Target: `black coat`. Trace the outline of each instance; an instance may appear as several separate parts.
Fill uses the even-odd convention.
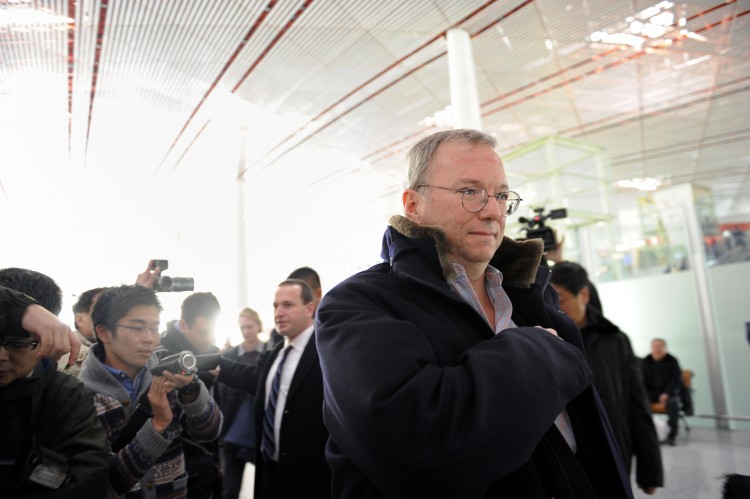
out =
[[[56,363],[47,359],[38,362],[30,377],[17,380],[0,389],[0,439],[1,444],[0,455],[6,463],[11,459],[18,459],[16,466],[0,466],[0,490],[3,497],[72,499],[105,496],[109,471],[107,448],[107,433],[97,418],[92,395],[89,389],[78,379],[58,371]],[[26,482],[19,484],[21,477],[31,470],[23,466],[32,450],[32,433],[36,434],[39,446],[67,456],[71,480],[55,491]],[[38,406],[34,411],[34,398]]]
[[[581,490],[593,488],[601,499],[632,498],[629,482],[594,390],[577,328],[557,307],[555,291],[548,285],[549,269],[537,271],[542,251],[539,241],[520,243],[505,239],[491,264],[503,272],[504,285],[513,305],[513,320],[518,326],[496,335],[485,320],[445,282],[454,268],[443,256],[446,243],[442,232],[394,216],[384,238],[384,263],[351,277],[326,294],[318,309],[316,330],[325,384],[324,420],[331,434],[326,453],[333,472],[333,493],[336,498],[429,497],[454,498],[513,498],[586,497]],[[574,456],[552,423],[565,407],[572,421],[579,449]],[[555,328],[564,341],[540,329],[536,325]]]
[[[683,381],[681,368],[677,359],[669,353],[660,361],[656,362],[650,354],[644,357],[642,364],[644,382],[650,402],[656,402],[662,393],[667,393],[670,397],[679,396]]]
[[[292,378],[281,422],[277,484],[263,483],[265,462],[260,452],[266,392],[265,386],[269,371],[276,357],[285,345],[281,341],[273,350],[265,352],[260,358],[257,366],[250,366],[222,359],[219,381],[231,387],[254,394],[257,402],[254,407],[256,438],[256,461],[255,498],[266,499],[264,491],[276,488],[277,492],[273,497],[293,499],[302,497],[326,498],[331,496],[331,475],[324,453],[328,432],[322,421],[323,385],[314,333],[307,344]]]
[[[629,339],[619,328],[604,317],[594,307],[588,307],[586,313],[587,324],[581,330],[587,359],[594,375],[594,385],[601,397],[627,468],[630,469],[632,457],[636,456],[636,480],[639,485],[663,487],[663,471],[659,444],[641,372],[640,361],[633,353]]]

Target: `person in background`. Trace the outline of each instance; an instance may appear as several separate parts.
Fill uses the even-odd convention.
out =
[[[601,396],[626,466],[630,472],[632,459],[636,458],[636,482],[646,494],[653,494],[658,487],[663,487],[663,469],[658,439],[641,373],[640,362],[633,353],[628,336],[589,304],[590,290],[587,272],[581,265],[571,262],[562,262],[552,266],[551,283],[559,295],[561,309],[574,321],[581,331],[588,363],[594,373],[594,385]]]
[[[556,242],[554,247],[545,253],[543,261],[543,265],[548,265],[548,262],[552,262],[553,265],[567,261],[563,258],[564,241],[564,236],[560,238],[555,237]],[[603,307],[600,300],[596,286],[589,280],[587,285],[589,297],[588,305],[596,309],[603,315]]]
[[[80,367],[92,343],[96,341],[90,314],[96,300],[104,288],[92,288],[80,294],[78,301],[73,306],[75,333],[81,342],[81,350],[75,364],[68,367],[69,356],[63,356],[58,361],[58,369],[72,375],[77,376],[80,371]]]
[[[661,338],[654,338],[651,343],[651,353],[644,358],[642,363],[643,377],[650,403],[658,402],[666,406],[669,430],[665,443],[669,445],[675,445],[678,432],[679,413],[681,401],[680,395],[683,383],[682,372],[678,359],[667,352],[667,345],[665,340]]]
[[[287,276],[287,279],[298,279],[304,281],[312,289],[314,297],[314,306],[313,315],[322,298],[322,289],[321,282],[318,272],[309,267],[305,266],[296,269]],[[277,344],[284,340],[283,338],[274,327],[270,334],[270,338],[268,342],[268,349],[272,350]]]
[[[211,292],[195,292],[186,297],[181,306],[181,315],[179,320],[168,321],[166,332],[162,333],[161,344],[171,354],[187,351],[197,355],[204,354],[217,354],[221,351],[215,344],[215,325],[221,309],[218,299]],[[207,499],[211,497],[218,499],[222,494],[222,479],[218,440],[211,442],[198,442],[192,438],[186,428],[183,433],[183,442],[185,453],[186,467],[189,475],[188,492],[188,499]],[[215,378],[207,371],[200,371],[196,374],[206,386],[211,394]]]
[[[221,383],[215,385],[215,396],[224,416],[224,424],[221,437],[221,462],[224,479],[222,495],[223,499],[235,499],[239,497],[245,465],[249,462],[254,463],[256,449],[254,407],[254,397],[246,392],[232,389]],[[256,366],[261,353],[265,350],[266,344],[259,340],[258,335],[262,329],[262,323],[257,312],[250,308],[244,308],[239,315],[239,325],[243,338],[242,343],[224,352],[224,358],[250,366]]]
[[[261,356],[256,367],[221,359],[218,382],[256,395],[255,418],[256,453],[255,464],[255,499],[293,499],[307,497],[322,499],[331,496],[331,477],[324,451],[329,434],[322,420],[323,386],[313,324],[314,294],[306,282],[289,278],[278,285],[273,303],[275,326],[285,340]]]
[[[382,240],[382,262],[343,281],[323,297],[316,314],[316,336],[325,389],[324,422],[330,433],[325,453],[331,469],[334,498],[414,497],[467,498],[632,498],[631,487],[610,428],[594,388],[578,328],[558,308],[556,292],[548,285],[549,269],[540,266],[544,243],[537,238],[521,242],[504,237],[507,217],[516,210],[522,199],[511,190],[493,137],[480,131],[456,129],[437,132],[420,140],[408,153],[409,168],[402,200],[405,216],[393,216]]]
[[[159,330],[161,305],[154,291],[137,285],[124,285],[106,289],[97,301],[92,312],[92,319],[97,337],[82,365],[79,378],[93,393],[99,419],[107,431],[110,442],[108,496],[130,498],[177,498],[186,496],[188,483],[182,438],[183,427],[197,442],[211,442],[218,438],[223,417],[204,384],[193,374],[175,374],[165,371],[155,375],[150,371],[160,362],[155,352],[159,344]]]
[[[108,473],[107,452],[107,434],[97,418],[91,393],[80,381],[57,370],[57,364],[51,359],[37,359],[36,352],[39,342],[27,336],[15,323],[0,320],[3,325],[0,341],[0,449],[0,489],[5,497],[23,498],[104,497]],[[58,315],[62,307],[62,291],[52,278],[35,271],[17,268],[0,269],[0,285],[23,293],[35,299],[51,313]],[[39,473],[43,468],[54,469],[55,473]]]

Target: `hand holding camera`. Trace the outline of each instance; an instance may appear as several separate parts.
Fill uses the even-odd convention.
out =
[[[169,292],[194,291],[194,278],[184,277],[170,277],[162,274],[168,267],[168,260],[157,259],[150,260],[146,270],[137,276],[136,284],[147,288],[152,289],[156,292]]]

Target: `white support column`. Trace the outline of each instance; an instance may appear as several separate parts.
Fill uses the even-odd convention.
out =
[[[245,126],[240,125],[240,138],[239,142],[240,152],[237,168],[238,175],[236,179],[237,187],[237,266],[237,303],[239,307],[243,307],[247,306],[248,300],[247,275],[247,252],[245,222],[245,205],[244,201],[245,193],[245,179],[244,174],[246,167],[245,155],[247,145],[246,134],[249,133]]]
[[[470,128],[480,130],[482,129],[481,117],[470,37],[467,31],[460,29],[452,29],[447,31],[447,45],[451,99],[455,128]]]

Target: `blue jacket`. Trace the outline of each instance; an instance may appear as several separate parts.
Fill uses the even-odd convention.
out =
[[[348,498],[392,497],[497,498],[598,497],[612,499],[633,497],[610,429],[593,388],[577,327],[560,311],[554,290],[548,285],[549,269],[538,267],[543,250],[540,241],[517,242],[506,238],[491,263],[504,274],[504,287],[513,304],[513,322],[519,326],[495,335],[487,322],[446,284],[454,270],[446,255],[445,235],[436,228],[419,226],[402,217],[393,217],[384,237],[383,256],[386,261],[348,279],[326,294],[318,309],[316,331],[324,384],[324,421],[331,434],[326,452],[333,474],[333,497]],[[565,407],[571,417],[578,446],[574,456],[552,423]],[[560,339],[541,329],[536,325],[557,329]]]

